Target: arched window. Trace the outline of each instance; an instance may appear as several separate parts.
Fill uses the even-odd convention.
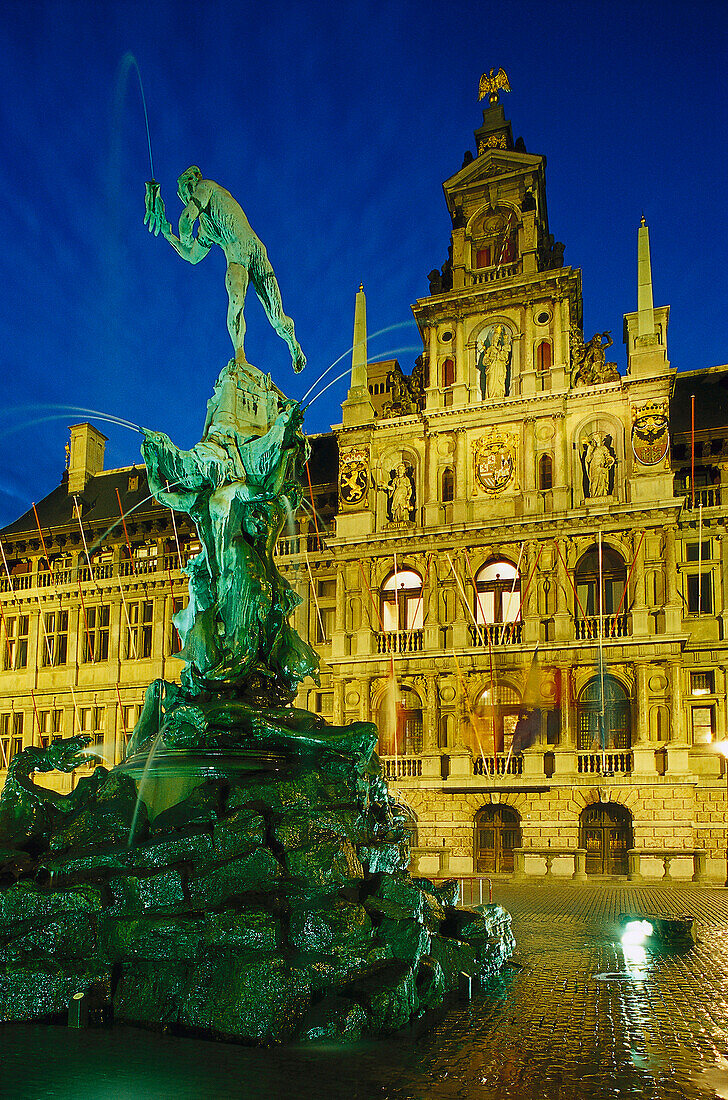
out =
[[[542,374],[548,373],[551,369],[552,361],[552,351],[550,342],[546,340],[542,340],[538,345],[536,349],[536,369],[537,373]]]
[[[493,806],[487,806],[478,811],[475,820],[475,873],[499,872],[508,873],[514,871],[514,859],[513,848],[521,847],[522,839],[519,814],[513,809],[501,804]]]
[[[624,611],[626,601],[622,599],[627,575],[625,563],[619,553],[603,543],[600,568],[598,544],[593,544],[580,560],[575,571],[577,595],[580,606],[576,610],[577,617],[586,616],[598,616],[600,612],[600,587],[601,589],[601,610],[603,615],[614,615],[619,607]]]
[[[608,750],[629,750],[631,746],[631,713],[630,702],[624,687],[613,677],[604,675],[602,688],[602,677],[596,676],[584,687],[577,704],[577,747],[579,751],[596,753]]]
[[[443,471],[442,478],[442,483],[441,498],[443,503],[452,502],[454,498],[454,474],[452,468],[447,468]]]
[[[377,725],[379,733],[379,754],[385,756],[394,756],[418,754],[422,753],[423,731],[422,703],[418,695],[413,689],[393,681],[384,692],[377,712]]]
[[[455,366],[453,358],[446,358],[442,365],[442,385],[444,389],[453,386],[455,379]]]
[[[423,626],[422,579],[418,573],[405,568],[391,573],[381,587],[381,609],[382,625],[385,632],[391,632],[403,630],[419,630]]]
[[[552,459],[549,454],[544,453],[540,456],[538,469],[539,471],[539,490],[551,490],[553,481],[552,473],[553,469]]]
[[[586,849],[586,873],[597,875],[626,875],[628,871],[628,852],[633,846],[632,817],[628,810],[620,805],[610,802],[600,802],[584,809],[580,816],[580,847]]]
[[[482,753],[487,756],[493,753],[508,754],[513,744],[513,737],[522,707],[521,695],[508,684],[496,682],[496,689],[494,695],[491,683],[485,687],[476,701],[473,710],[477,723],[475,731],[475,744],[471,746],[474,754]]]
[[[520,580],[516,567],[510,562],[502,559],[486,563],[476,574],[476,594],[474,612],[478,625],[506,622],[514,622],[519,618],[520,604]]]

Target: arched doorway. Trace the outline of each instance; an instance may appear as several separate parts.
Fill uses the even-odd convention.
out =
[[[593,875],[626,875],[628,871],[628,852],[633,846],[632,815],[623,807],[613,802],[603,803],[599,802],[583,810],[580,816],[580,847],[586,849],[586,873]]]
[[[484,807],[478,811],[475,821],[475,873],[493,872],[498,873],[514,872],[514,848],[521,847],[522,839],[520,824],[520,817],[517,812],[508,806],[498,805]]]

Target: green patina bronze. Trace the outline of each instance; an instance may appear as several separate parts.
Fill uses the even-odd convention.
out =
[[[186,452],[161,433],[146,431],[143,448],[151,488],[160,502],[193,517],[203,550],[188,563],[189,603],[174,619],[183,641],[181,685],[157,679],[149,688],[123,764],[109,771],[99,766],[64,796],[41,788],[32,781],[35,771],[72,770],[88,757],[88,738],[76,737],[15,755],[0,800],[0,1021],[65,1020],[71,999],[82,993],[92,1022],[111,1020],[248,1043],[350,1039],[395,1032],[440,1006],[465,972],[484,982],[499,969],[514,947],[509,915],[498,906],[457,909],[457,884],[411,878],[405,820],[389,794],[375,750],[377,730],[370,722],[339,727],[290,704],[305,676],[317,678],[318,658],[287,621],[299,599],[275,566],[274,549],[287,518],[300,504],[300,474],[308,453],[300,408],[244,358],[242,301],[249,276],[274,326],[288,343],[297,370],[305,363],[262,246],[229,193],[191,169],[180,178],[180,196],[186,204],[177,238],[171,232],[156,185],[147,187],[147,225],[194,263],[216,242],[228,256],[229,327],[236,355],[221,372],[210,400],[202,441]]]

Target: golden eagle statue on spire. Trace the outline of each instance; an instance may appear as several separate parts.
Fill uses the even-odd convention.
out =
[[[487,93],[489,97],[489,105],[492,106],[499,102],[499,98],[498,89],[502,89],[507,92],[511,91],[506,71],[501,66],[496,73],[493,69],[481,76],[479,84],[479,99],[483,99]]]

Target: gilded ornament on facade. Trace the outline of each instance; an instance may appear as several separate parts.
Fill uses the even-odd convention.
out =
[[[516,436],[497,428],[473,442],[474,471],[476,480],[486,494],[496,495],[510,486],[515,488],[515,483],[517,448]]]
[[[661,462],[667,456],[669,445],[668,401],[664,400],[632,407],[632,430],[631,437],[634,456],[641,465],[653,466]]]
[[[366,449],[353,449],[348,451],[341,452],[340,457],[339,482],[339,493],[342,504],[348,507],[354,507],[360,504],[365,498],[369,482],[369,455]]]
[[[509,92],[511,91],[507,75],[504,69],[500,67],[497,72],[493,68],[487,73],[482,74],[479,84],[479,99],[483,99],[487,94],[489,98],[489,105],[497,104],[499,100],[499,89]]]
[[[480,140],[478,147],[479,155],[490,149],[507,149],[506,135],[504,133],[491,135],[487,138]]]

